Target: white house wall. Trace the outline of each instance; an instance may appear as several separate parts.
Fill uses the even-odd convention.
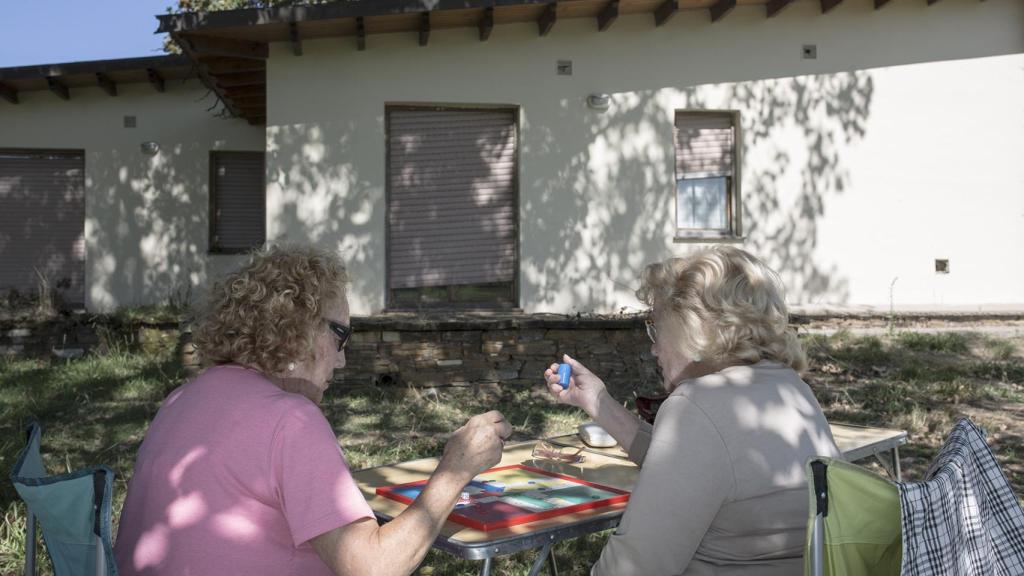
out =
[[[264,128],[249,126],[245,121],[217,118],[208,109],[216,101],[198,81],[166,80],[166,91],[158,94],[149,84],[119,84],[117,97],[110,97],[98,88],[71,88],[71,99],[64,102],[48,91],[19,92],[19,105],[0,104],[0,148],[56,148],[85,150],[85,176],[86,306],[91,310],[109,310],[123,306],[158,303],[196,296],[210,275],[235,262],[234,256],[208,256],[208,162],[210,150],[262,150],[265,141]],[[157,141],[161,150],[153,157],[142,153],[140,145],[146,141]],[[124,128],[123,116],[135,115],[137,128]]]
[[[366,51],[356,51],[354,37],[305,41],[303,56],[293,56],[287,43],[273,44],[268,65],[268,238],[318,241],[342,249],[353,274],[351,297],[354,313],[373,313],[385,305],[385,104],[394,103],[512,104],[521,107],[520,226],[520,301],[526,312],[612,311],[639,305],[631,294],[644,264],[692,250],[697,244],[674,241],[673,110],[685,108],[731,109],[742,113],[743,247],[761,256],[781,272],[794,304],[889,307],[891,289],[896,307],[981,309],[1024,302],[1024,39],[1024,3],[1019,0],[942,0],[931,7],[922,1],[896,0],[876,11],[867,0],[848,0],[824,16],[817,1],[801,0],[767,20],[762,6],[741,6],[712,25],[706,11],[681,12],[659,29],[650,15],[623,16],[601,34],[592,19],[558,21],[548,36],[539,38],[534,24],[496,26],[488,42],[479,42],[476,29],[433,30],[427,47],[418,47],[416,33],[368,36]],[[587,94],[611,93],[612,106],[602,113],[587,108]],[[556,76],[556,60],[573,60],[573,76]],[[803,44],[817,45],[817,60],[801,59]],[[950,274],[935,274],[934,260],[949,259]]]

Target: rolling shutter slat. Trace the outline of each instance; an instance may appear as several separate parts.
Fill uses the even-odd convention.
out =
[[[84,303],[84,264],[85,258],[84,235],[84,155],[79,152],[0,152],[0,290],[16,289],[21,294],[36,295],[38,290],[37,270],[47,276],[53,288],[57,290],[65,302],[79,305]]]
[[[219,151],[212,154],[214,178],[213,187],[215,210],[212,246],[221,250],[245,250],[261,246],[265,239],[265,156],[263,152],[229,152]]]
[[[732,176],[735,140],[732,115],[728,114],[697,113],[677,112],[675,122],[676,169],[677,178],[723,177]]]
[[[516,126],[513,112],[505,110],[412,110],[396,109],[388,112],[389,142],[389,198],[388,211],[389,233],[389,287],[393,289],[513,281],[516,271],[516,225],[518,213],[515,197],[515,185],[518,169],[516,153]]]

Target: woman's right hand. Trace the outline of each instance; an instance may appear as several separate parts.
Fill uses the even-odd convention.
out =
[[[563,362],[569,364],[573,370],[568,389],[563,389],[559,383],[558,364],[553,364],[543,373],[550,393],[560,402],[581,408],[589,414],[592,418],[596,417],[601,396],[607,390],[603,381],[582,364],[566,354],[563,358]]]
[[[491,411],[470,418],[465,425],[456,430],[447,443],[439,467],[463,477],[466,482],[497,464],[501,459],[504,441],[512,432],[511,426],[499,411]]]

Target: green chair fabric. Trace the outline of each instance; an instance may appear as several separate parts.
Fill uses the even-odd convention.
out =
[[[38,519],[56,576],[117,576],[113,553],[111,531],[111,500],[114,472],[106,466],[93,466],[66,474],[50,476],[46,473],[40,453],[41,429],[38,423],[32,422],[28,428],[28,443],[18,456],[10,477],[19,495],[27,505],[30,520]],[[30,522],[26,542],[26,574],[34,573],[35,553],[35,537],[34,522]]]
[[[827,458],[811,458],[806,466],[810,499],[810,514],[805,561],[805,574],[812,576],[895,576],[900,574],[902,555],[900,493],[895,484],[861,467],[844,461]],[[815,538],[820,539],[820,545],[816,546]]]

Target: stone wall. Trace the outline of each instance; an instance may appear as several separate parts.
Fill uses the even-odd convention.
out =
[[[660,377],[640,315],[582,317],[546,314],[482,314],[436,313],[393,313],[352,319],[354,331],[346,356],[347,367],[335,373],[336,390],[349,386],[467,387],[505,385],[531,387],[541,386],[543,370],[567,352],[600,375],[618,397],[629,397],[631,391],[648,394],[660,391]],[[113,316],[79,314],[42,321],[0,319],[0,357],[74,358],[94,350],[165,350],[172,345],[186,372],[193,373],[199,369],[188,331],[182,332],[177,321],[126,321]],[[792,315],[789,321],[802,332],[830,333],[840,329],[955,330],[978,330],[979,323],[990,322],[1017,332],[1020,317],[901,317],[891,325],[892,319],[862,317],[816,317]]]
[[[368,317],[356,317],[352,319],[354,331],[346,356],[348,366],[335,374],[335,383],[342,386],[410,386],[420,388],[459,386],[504,385],[533,387],[541,384],[543,370],[566,353],[587,365],[615,390],[656,391],[660,381],[641,316],[579,317],[544,314],[391,314]],[[179,339],[179,327],[177,323],[122,322],[111,317],[81,315],[42,321],[7,322],[0,326],[0,355],[26,357],[76,357],[95,349],[104,349],[114,345],[128,349],[145,349],[147,341]],[[179,340],[179,356],[186,369],[196,369],[193,351],[186,332]]]
[[[353,318],[354,333],[346,356],[347,366],[336,374],[336,383],[359,385],[397,385],[419,387],[468,386],[487,384],[535,386],[541,383],[543,370],[567,353],[586,365],[603,378],[611,388],[650,390],[657,387],[660,381],[641,316],[581,317],[543,314],[531,315],[516,314],[496,315],[451,314],[440,316],[402,314]]]
[[[65,359],[77,358],[93,350],[104,351],[114,348],[127,351],[150,350],[168,345],[168,340],[180,347],[180,321],[127,321],[114,316],[73,313],[44,319],[21,318],[0,320],[0,357],[15,358],[38,358],[53,357]]]
[[[78,356],[95,347],[100,342],[96,325],[86,320],[85,315],[72,315],[43,320],[12,320],[0,322],[0,357],[23,357],[36,358],[54,355],[63,355]]]

